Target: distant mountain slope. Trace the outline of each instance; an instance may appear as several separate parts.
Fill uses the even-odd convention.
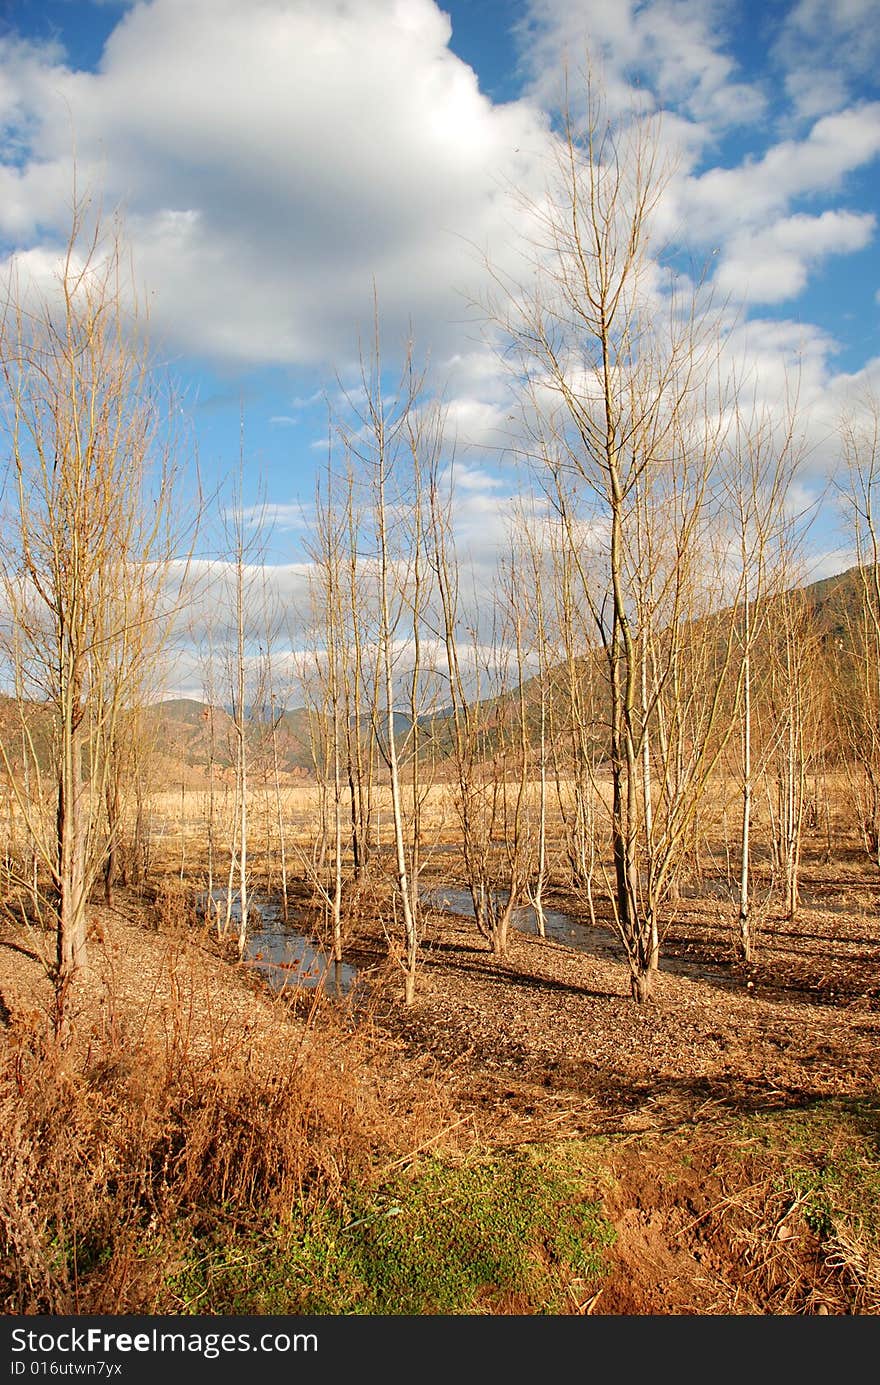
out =
[[[845,571],[803,587],[804,598],[815,619],[823,640],[838,644],[846,639],[848,632],[857,627],[862,600],[863,582],[862,571],[857,565]]]
[[[808,612],[813,615],[824,644],[839,649],[857,620],[862,598],[860,570],[856,567],[806,585],[801,589]],[[159,742],[171,757],[193,771],[206,771],[210,750],[210,709],[203,703],[188,699],[172,699],[151,710],[158,718]],[[278,730],[279,765],[285,774],[313,774],[310,740],[310,714],[304,707],[284,712]],[[423,754],[444,756],[452,751],[452,732],[448,709],[421,717]],[[505,715],[518,716],[519,694],[515,687],[483,703],[486,751],[493,745],[492,721]],[[214,708],[215,765],[229,767],[234,764],[234,743],[231,736],[231,719],[225,711]],[[540,691],[538,680],[530,677],[524,684],[525,703],[532,733],[537,737]],[[400,748],[405,752],[413,725],[407,712],[395,711],[395,727]],[[565,701],[565,679],[561,665],[554,679],[555,686],[550,699]],[[722,611],[708,618],[721,630],[730,618],[731,611]],[[596,665],[597,677],[605,677],[601,658]],[[600,742],[603,737],[597,727],[594,732]],[[384,717],[380,724],[380,736],[385,730]]]
[[[159,787],[206,784],[212,759],[216,775],[229,777],[235,764],[235,729],[228,711],[192,698],[171,698],[146,708],[142,724],[151,756],[154,783]],[[832,653],[845,647],[858,624],[862,598],[862,580],[858,566],[806,585],[801,589],[807,609],[813,616],[824,644]],[[308,777],[313,773],[312,741],[313,715],[304,707],[285,710],[279,717],[275,739],[279,771],[286,779]],[[420,717],[423,754],[442,758],[453,750],[449,709]],[[14,770],[22,763],[22,725],[20,712],[13,698],[0,696],[0,736]],[[48,764],[52,720],[47,706],[34,703],[24,706],[30,736],[42,762]],[[518,715],[519,695],[515,687],[483,703],[486,751],[493,744],[493,721]],[[258,719],[250,725],[249,743],[254,774],[272,773],[272,747],[269,727]],[[533,734],[537,737],[540,688],[534,677],[524,683],[525,700]],[[399,746],[404,755],[411,742],[412,723],[406,712],[395,711],[395,726]],[[565,700],[563,670],[560,666],[551,699]],[[730,611],[722,611],[708,618],[722,627],[730,618]],[[596,666],[596,677],[602,677],[601,661]]]
[[[194,699],[176,698],[152,705],[146,712],[147,733],[152,745],[158,778],[180,781],[182,771],[187,778],[207,778],[212,760],[215,771],[224,772],[234,767],[236,754],[236,734],[233,719],[226,710]],[[280,716],[275,737],[279,771],[285,775],[302,775],[312,770],[308,709],[302,708],[283,712]],[[272,766],[271,729],[267,724],[254,720],[250,723],[248,739],[251,760],[255,768]]]

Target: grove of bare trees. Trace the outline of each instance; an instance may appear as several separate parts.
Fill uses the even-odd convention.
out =
[[[241,910],[235,945],[246,955],[251,894],[279,889],[286,920],[293,875],[313,895],[332,959],[342,961],[353,904],[378,910],[408,1005],[415,1001],[429,877],[440,870],[467,893],[478,937],[500,963],[520,910],[529,908],[543,937],[547,893],[562,887],[621,939],[635,1002],[652,999],[666,930],[684,896],[721,875],[735,955],[748,964],[757,949],[755,863],[782,919],[797,918],[802,835],[819,812],[815,786],[831,773],[845,777],[855,833],[880,866],[880,579],[877,400],[856,400],[839,431],[841,521],[858,575],[824,603],[812,598],[805,555],[810,515],[794,502],[806,459],[795,389],[776,409],[760,404],[725,353],[725,310],[656,243],[656,219],[668,181],[654,118],[610,115],[589,83],[584,117],[566,117],[543,199],[529,206],[521,277],[498,272],[487,324],[508,365],[520,501],[510,509],[503,553],[468,554],[458,534],[459,459],[441,398],[417,364],[413,342],[388,350],[374,301],[374,333],[354,384],[330,409],[327,449],[305,541],[308,600],[283,611],[268,590],[266,551],[243,503],[244,445],[213,571],[215,611],[201,645],[207,740],[204,852],[180,856],[180,876],[198,875],[211,902],[225,879],[225,905],[213,905],[221,937],[231,932],[234,897]],[[0,324],[4,435],[2,656],[5,687],[0,743],[9,806],[8,895],[29,925],[52,928],[58,1027],[87,956],[89,901],[102,878],[109,900],[134,818],[143,826],[137,746],[174,616],[173,578],[184,573],[172,502],[176,463],[118,237],[89,236],[79,208],[58,278],[45,292],[11,281]],[[284,725],[295,682],[308,728],[313,806],[294,832],[285,790]],[[263,783],[262,866],[255,867],[253,797]]]

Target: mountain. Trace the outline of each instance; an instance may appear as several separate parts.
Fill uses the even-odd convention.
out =
[[[839,648],[851,638],[851,631],[858,628],[863,597],[864,569],[855,566],[843,572],[810,584],[802,589],[805,603],[816,624],[823,642],[826,646],[830,643]]]
[[[225,709],[188,698],[175,698],[151,705],[144,714],[157,780],[180,783],[182,777],[192,783],[207,782],[212,761],[215,774],[226,778],[236,764],[237,734],[233,718]],[[306,708],[283,711],[274,730],[279,773],[286,777],[300,777],[311,772],[310,717]],[[256,773],[273,773],[272,729],[268,722],[256,718],[248,722],[246,731],[251,765]]]
[[[227,710],[190,698],[172,698],[147,707],[141,721],[153,767],[153,782],[159,787],[207,785],[212,760],[215,775],[222,782],[233,775],[236,755],[236,733],[233,720]],[[824,647],[833,656],[848,645],[859,623],[863,578],[858,566],[799,588],[807,614],[812,616]],[[279,773],[287,781],[313,775],[312,737],[315,716],[302,707],[285,710],[278,718],[274,737]],[[453,729],[448,708],[419,716],[422,755],[441,759],[452,752]],[[516,686],[484,702],[480,719],[485,751],[490,752],[504,721],[518,716],[519,692]],[[247,732],[252,772],[256,780],[274,773],[271,725],[267,718],[256,716],[250,721]],[[0,736],[13,771],[22,764],[22,710],[13,698],[0,696]],[[36,702],[23,704],[28,733],[42,764],[49,765],[52,721],[48,706]],[[541,685],[535,677],[522,685],[532,735],[537,745]],[[405,763],[411,750],[412,720],[401,710],[395,712],[396,740]],[[565,704],[564,669],[558,666],[550,699]],[[709,617],[722,641],[731,613],[724,610]],[[603,681],[605,672],[598,658],[592,676]],[[588,675],[590,659],[583,659],[582,669]],[[380,719],[380,736],[387,727],[384,717]],[[602,733],[594,726],[592,734],[602,740]],[[368,730],[369,721],[364,717],[362,731]]]

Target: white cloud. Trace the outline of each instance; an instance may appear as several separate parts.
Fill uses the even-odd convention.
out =
[[[757,86],[740,79],[735,61],[725,52],[727,5],[713,0],[697,5],[688,0],[583,0],[531,0],[520,29],[524,60],[532,73],[534,94],[551,106],[559,96],[561,67],[566,63],[572,75],[582,68],[587,57],[601,68],[612,110],[625,110],[634,101],[674,106],[691,121],[719,130],[757,120],[765,109],[765,98]]]
[[[414,333],[418,352],[429,349],[446,392],[449,429],[462,446],[504,448],[511,435],[510,379],[492,351],[477,343],[480,313],[467,307],[483,290],[482,251],[503,271],[521,223],[505,189],[519,185],[540,203],[550,135],[539,103],[557,94],[561,58],[567,53],[574,78],[590,40],[605,78],[611,110],[623,109],[635,93],[649,109],[664,104],[664,141],[682,153],[681,168],[663,204],[660,232],[702,249],[717,248],[716,285],[749,305],[796,298],[828,257],[861,249],[874,231],[873,217],[841,205],[845,180],[880,155],[880,102],[853,104],[853,82],[878,56],[873,0],[801,0],[790,7],[773,59],[784,68],[789,98],[813,126],[775,143],[763,89],[745,78],[731,54],[730,29],[747,11],[724,0],[529,0],[521,33],[532,82],[528,99],[496,107],[480,92],[476,76],[449,48],[450,21],[433,0],[142,0],[122,13],[96,73],[72,71],[59,48],[0,39],[0,124],[5,138],[0,178],[0,239],[22,251],[18,267],[46,283],[70,210],[72,149],[76,147],[79,185],[100,191],[107,208],[123,203],[139,275],[150,287],[152,331],[171,347],[233,364],[337,365],[348,379],[358,325],[369,343],[374,275],[386,343],[393,347]],[[732,333],[729,350],[749,349],[762,396],[778,400],[794,363],[820,439],[847,382],[833,375],[834,343],[819,327],[793,322],[751,322]],[[460,483],[459,535],[475,549],[501,551],[514,486],[478,469]],[[705,167],[721,140],[737,127],[750,126],[752,155],[725,167]],[[276,428],[290,428],[318,399],[304,370],[304,398],[280,401],[269,420]],[[293,517],[282,504],[275,518],[283,529]]]
[[[771,146],[763,158],[745,161],[735,168],[713,168],[698,177],[688,179],[678,188],[679,213],[707,244],[739,229],[760,226],[787,210],[794,198],[837,191],[847,174],[876,158],[880,151],[880,101],[821,118],[803,140],[786,140]]]
[[[298,503],[286,504],[270,502],[258,505],[243,507],[238,513],[246,528],[258,530],[262,534],[272,534],[282,531],[302,531],[307,529],[312,521],[310,507]]]
[[[460,495],[462,491],[469,495],[477,495],[490,496],[499,490],[502,484],[500,478],[491,474],[483,467],[476,465],[469,465],[458,462],[452,471],[447,471],[447,483],[454,483],[454,489],[456,494]]]
[[[237,636],[235,615],[236,565],[225,558],[195,558],[186,565],[184,597],[177,621],[177,643],[184,652],[201,649],[206,657],[213,649],[217,654],[235,647]],[[295,621],[301,621],[309,607],[310,563],[302,561],[285,563],[253,562],[243,564],[242,577],[245,612],[245,640],[249,649],[265,648],[268,634],[271,643],[280,644]],[[171,575],[179,580],[179,571]]]
[[[774,418],[787,407],[796,403],[802,415],[813,414],[826,395],[832,360],[837,348],[830,335],[815,325],[789,320],[753,318],[736,322],[726,334],[723,351],[723,366],[737,382],[741,397],[749,399],[758,413],[765,411]]]
[[[490,589],[485,586],[489,568],[499,556],[510,551],[512,528],[518,501],[516,490],[509,481],[506,486],[486,468],[459,464],[455,467],[453,480],[455,537],[460,556],[481,575],[481,584],[485,593]]]
[[[573,80],[589,49],[612,114],[640,105],[644,109],[662,108],[661,148],[677,165],[653,220],[656,239],[705,253],[718,291],[745,303],[778,303],[798,298],[829,257],[864,249],[874,232],[873,216],[845,206],[843,194],[848,177],[880,156],[880,102],[854,100],[854,74],[873,71],[869,55],[880,51],[880,27],[871,22],[876,0],[798,0],[784,15],[763,15],[760,36],[772,50],[764,87],[747,81],[730,55],[734,26],[748,21],[744,5],[717,0],[698,5],[686,0],[529,0],[520,31],[524,62],[533,79],[533,95],[550,104],[558,95],[560,65],[567,57]],[[814,78],[829,88],[814,104],[812,125],[787,138],[777,139],[779,81],[769,87],[772,64],[783,67],[793,83]],[[737,124],[748,128],[748,152],[720,163],[712,158],[720,142]],[[810,112],[803,100],[797,113],[802,118]],[[815,73],[797,65],[808,57]]]
[[[830,255],[860,250],[870,242],[877,223],[874,215],[827,211],[818,216],[796,215],[779,220],[761,231],[737,233],[728,240],[722,262],[715,276],[715,284],[722,293],[740,301],[777,303],[797,297],[806,286],[809,269]]]
[[[860,79],[874,75],[880,58],[880,31],[875,0],[796,0],[784,18],[779,36],[773,47],[773,55],[785,71],[785,87],[797,113],[807,118],[840,108],[851,99],[851,92]]]
[[[495,107],[480,93],[475,74],[449,50],[450,20],[432,0],[216,0],[145,0],[121,15],[96,73],[72,72],[58,49],[0,40],[0,112],[13,158],[0,167],[0,233],[49,265],[46,226],[63,232],[70,196],[70,153],[76,142],[80,184],[103,189],[106,204],[124,203],[140,276],[150,286],[153,334],[179,349],[233,362],[326,364],[352,352],[357,323],[369,327],[375,274],[387,342],[404,341],[412,319],[417,340],[450,366],[450,391],[463,438],[498,441],[504,406],[498,366],[487,351],[460,349],[465,288],[480,297],[482,248],[503,265],[517,221],[504,184],[524,184],[539,199],[548,144],[547,122],[530,100]],[[665,121],[665,139],[684,151],[688,169],[704,144],[733,120],[754,120],[763,103],[726,53],[728,6],[670,1],[531,0],[526,21],[535,71],[557,73],[564,48],[575,63],[591,34],[612,93],[643,73],[646,93],[678,108]],[[844,176],[880,153],[880,102],[826,115],[801,140],[786,140],[740,165],[678,178],[663,206],[663,228],[720,248],[723,286],[740,282],[748,248],[742,237],[757,235],[769,269],[762,277],[750,256],[752,298],[797,294],[821,256],[848,249],[843,230],[857,231],[857,217],[835,212],[837,243],[812,254],[791,242],[798,225],[791,201],[836,190]],[[788,31],[812,34],[818,10],[806,0],[794,10]],[[834,23],[856,34],[858,0],[836,0]]]
[[[374,275],[387,334],[404,336],[411,318],[418,338],[441,348],[458,334],[465,307],[458,293],[480,276],[474,245],[502,254],[509,211],[502,184],[532,177],[547,137],[545,118],[526,101],[495,107],[480,93],[475,74],[449,50],[450,22],[432,0],[252,0],[149,0],[126,12],[112,31],[97,73],[73,72],[51,51],[0,40],[0,104],[9,137],[21,141],[22,158],[0,169],[0,234],[18,243],[39,243],[47,225],[63,232],[71,188],[70,155],[75,138],[79,185],[101,189],[107,204],[123,203],[139,274],[152,290],[153,331],[183,349],[250,364],[322,362],[352,348],[354,320],[369,324]]]
[[[461,448],[481,447],[502,450],[511,444],[512,438],[508,411],[493,403],[471,396],[459,396],[449,402],[446,408],[446,424],[445,433],[447,440]]]

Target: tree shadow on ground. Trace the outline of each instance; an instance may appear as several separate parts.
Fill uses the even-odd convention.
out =
[[[529,993],[549,993],[564,994],[601,999],[621,999],[625,995],[629,997],[628,981],[625,989],[615,990],[596,988],[577,982],[569,982],[520,971],[503,961],[498,961],[489,953],[477,953],[464,948],[457,948],[457,956],[447,953],[438,965],[442,971],[456,971],[473,976],[494,986],[513,987]],[[430,954],[426,954],[424,960],[426,966],[430,968]]]

